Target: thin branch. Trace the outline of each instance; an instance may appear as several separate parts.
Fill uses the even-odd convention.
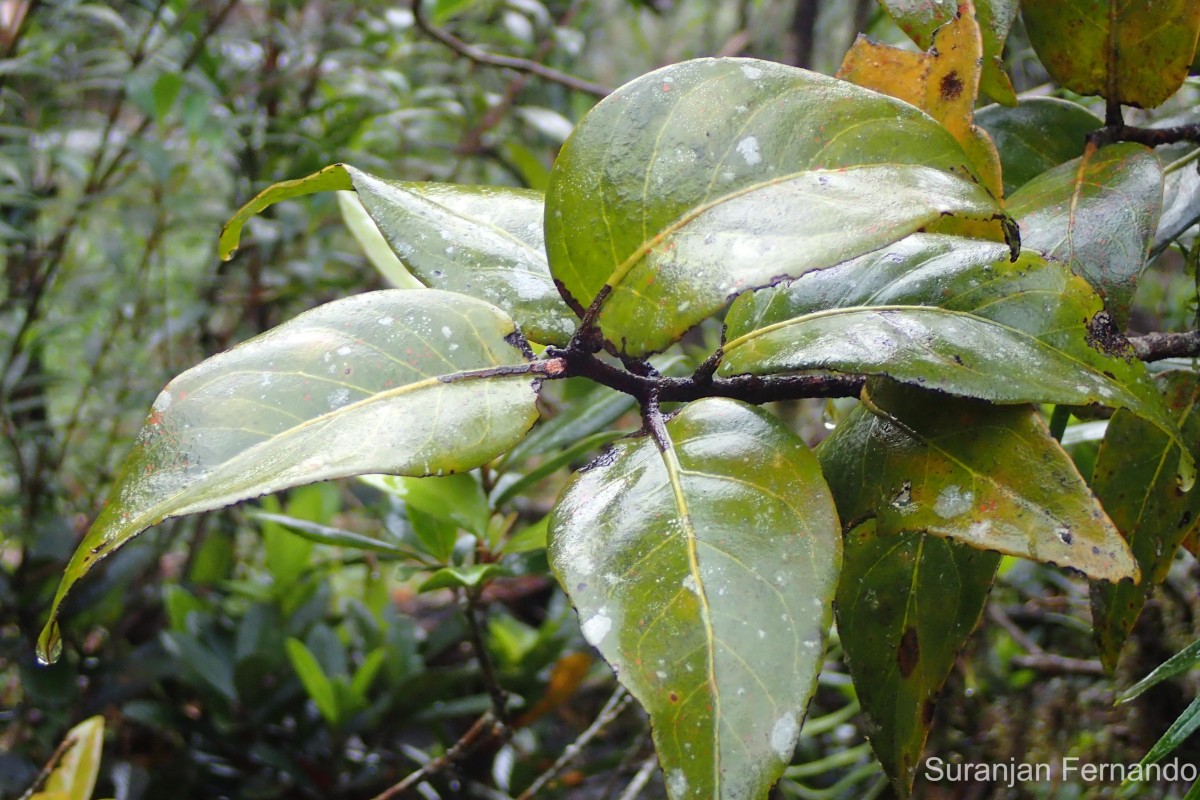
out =
[[[1200,123],[1158,128],[1146,128],[1124,125],[1103,128],[1097,133],[1102,142],[1119,141],[1140,143],[1151,147],[1186,142],[1200,143]]]
[[[618,687],[606,703],[590,726],[568,745],[552,765],[535,779],[532,783],[516,800],[529,800],[548,784],[582,753],[583,749],[609,725],[613,722],[630,703],[633,699],[623,687]]]
[[[434,24],[426,15],[421,0],[411,0],[410,5],[417,27],[425,33],[461,55],[478,64],[514,70],[535,75],[543,79],[566,87],[570,89],[602,98],[610,94],[611,90],[606,87],[548,67],[537,61],[523,58],[494,54],[466,42]]]
[[[464,735],[442,755],[430,760],[396,784],[375,796],[372,800],[391,800],[417,785],[427,778],[445,769],[471,753],[484,742],[500,734],[505,729],[495,720],[490,711],[478,719]]]
[[[483,637],[482,626],[479,618],[480,608],[477,595],[469,589],[462,592],[464,614],[467,621],[468,637],[477,660],[493,706],[492,715],[503,724],[508,724],[508,695],[499,680],[489,652]]]
[[[1128,338],[1137,358],[1145,362],[1157,361],[1169,358],[1183,358],[1200,356],[1200,331],[1188,331],[1177,333],[1164,333],[1158,332]]]
[[[1100,676],[1106,674],[1102,665],[1099,660],[1088,660],[1055,655],[1050,653],[1031,654],[1014,657],[1012,663],[1014,667],[1025,669],[1032,669],[1043,673],[1060,674],[1078,674]]]
[[[66,754],[77,742],[77,738],[69,735],[60,742],[27,789],[18,800],[29,800],[46,782],[57,765]]]
[[[652,754],[644,760],[640,768],[621,795],[617,800],[635,800],[645,788],[658,764],[658,760],[656,755]]]
[[[989,618],[1007,632],[1011,638],[1031,655],[1041,656],[1046,652],[1018,626],[999,605],[989,604],[987,610]]]

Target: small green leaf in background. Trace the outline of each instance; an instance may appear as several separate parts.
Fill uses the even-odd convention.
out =
[[[444,476],[419,478],[390,475],[374,475],[362,476],[361,480],[404,501],[408,506],[452,523],[479,537],[483,537],[486,533],[490,511],[488,501],[478,478],[470,472]]]
[[[991,105],[976,111],[975,122],[989,133],[998,150],[1001,161],[1005,195],[1009,196],[1028,181],[1061,164],[1083,155],[1087,135],[1103,126],[1104,121],[1079,104],[1052,97],[1035,97],[1021,100],[1015,107]]]
[[[341,721],[341,714],[333,684],[314,655],[303,642],[295,638],[289,638],[286,642],[286,650],[290,661],[301,681],[308,695],[312,699],[318,710],[331,726],[337,727]]]
[[[103,716],[93,716],[74,726],[64,737],[64,741],[71,743],[62,755],[46,781],[42,791],[43,796],[59,794],[69,800],[90,800],[98,777],[103,745],[103,737],[105,724]]]
[[[1022,0],[1021,11],[1029,39],[1046,70],[1057,83],[1081,95],[1100,95],[1111,101],[1143,108],[1154,108],[1169,98],[1183,82],[1193,59],[1200,27],[1200,4],[1192,0]]]
[[[932,723],[937,697],[960,652],[981,617],[1000,558],[998,553],[981,551],[960,543],[904,529],[902,520],[869,520],[847,533],[836,606],[838,629],[858,697],[868,718],[867,735],[876,754],[901,798],[909,796]]]
[[[1004,69],[1002,54],[1010,30],[1015,18],[1018,4],[1017,0],[978,0],[974,4],[982,37],[983,49],[983,68],[980,88],[994,100],[1007,105],[1014,105],[1017,101],[1012,84]],[[881,0],[880,3],[901,29],[922,49],[927,50],[931,47],[934,30],[956,18],[960,7],[959,0]]]
[[[1163,181],[1162,167],[1152,150],[1140,144],[1124,143],[1097,149],[1088,147],[1082,155],[1031,180],[1009,198],[1008,209],[1021,226],[1023,246],[1067,263],[1099,292],[1117,325],[1123,328],[1128,320],[1130,306],[1156,232],[1162,203]]]
[[[396,544],[369,536],[284,515],[255,511],[250,511],[248,516],[261,522],[278,525],[305,541],[347,548],[365,550],[401,556],[406,556],[410,554],[408,550]]]
[[[991,550],[1076,569],[1094,578],[1112,581],[1136,575],[1137,567],[1127,545],[1103,511],[1065,453],[1032,408],[996,406],[969,400],[960,400],[875,380],[864,394],[864,403],[844,419],[820,448],[821,466],[835,492],[839,513],[849,526],[876,518],[881,536],[902,531],[922,532],[950,538],[979,549]]]
[[[1110,422],[1095,464],[1092,485],[1097,497],[1127,541],[1141,569],[1142,579],[1139,583],[1095,584],[1091,588],[1093,624],[1101,659],[1110,671],[1115,669],[1122,648],[1150,593],[1163,581],[1181,543],[1200,522],[1200,491],[1180,492],[1171,466],[1178,459],[1178,448],[1166,435],[1128,412],[1118,411]],[[1200,414],[1196,406],[1200,399],[1200,374],[1179,369],[1156,377],[1171,412],[1177,416],[1185,441],[1200,450]]]
[[[791,759],[804,712],[820,669],[840,558],[840,534],[837,516],[814,456],[793,433],[764,411],[731,400],[707,399],[688,404],[666,424],[664,452],[649,435],[620,441],[570,480],[551,516],[549,557],[554,571],[579,612],[583,634],[617,670],[618,677],[650,713],[658,755],[672,799],[763,797]]]
[[[503,569],[499,564],[490,563],[464,566],[446,567],[440,569],[434,573],[418,587],[418,592],[422,593],[444,588],[462,588],[474,590],[493,577],[504,573]]]
[[[950,132],[910,105],[850,84],[780,64],[746,59],[701,59],[666,67],[630,82],[597,105],[583,120],[563,148],[553,170],[546,203],[546,240],[553,277],[580,308],[589,306],[603,289],[607,294],[597,320],[605,338],[628,356],[659,352],[742,291],[826,267],[879,248],[948,215],[989,221],[1004,215],[998,201],[976,183],[970,160]]]
[[[168,517],[214,509],[258,495],[327,479],[380,472],[420,476],[467,471],[486,463],[524,436],[536,419],[537,382],[527,374],[492,375],[490,369],[526,365],[525,351],[513,340],[514,324],[502,311],[479,300],[447,292],[389,290],[350,297],[321,306],[179,375],[159,395],[133,452],[128,457],[110,501],[76,551],[61,582],[38,647],[41,658],[54,659],[60,646],[55,618],[66,592],[98,562],[142,531]]]

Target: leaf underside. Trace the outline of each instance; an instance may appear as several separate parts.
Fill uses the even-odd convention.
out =
[[[544,201],[540,192],[521,189],[385,180],[344,164],[335,164],[307,177],[278,183],[260,193],[235,214],[222,232],[219,249],[223,259],[230,259],[237,249],[242,228],[249,219],[276,202],[322,191],[352,190],[401,262],[425,286],[461,293],[494,304],[511,315],[526,336],[540,343],[563,345],[568,341],[578,320],[561,299],[548,271],[543,236]]]
[[[98,562],[145,529],[170,517],[219,508],[251,497],[321,480],[376,472],[420,476],[465,471],[487,462],[519,441],[536,420],[536,382],[529,374],[491,375],[497,368],[525,366],[526,352],[514,342],[514,323],[500,310],[481,301],[446,292],[389,290],[354,296],[319,307],[177,376],[159,395],[105,507],[74,554],[59,587],[38,649],[50,661],[60,648],[55,618],[66,592]]]

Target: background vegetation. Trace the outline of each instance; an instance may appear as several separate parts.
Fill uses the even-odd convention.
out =
[[[495,522],[488,475],[465,476],[424,492],[411,482],[319,484],[224,512],[168,522],[114,558],[71,597],[65,659],[50,668],[35,664],[33,642],[65,562],[96,510],[154,395],[169,378],[201,359],[322,302],[383,284],[348,231],[332,194],[279,205],[253,223],[236,260],[218,262],[215,234],[236,208],[264,186],[340,161],[401,179],[543,187],[557,148],[596,96],[467,57],[421,30],[407,4],[223,0],[103,4],[2,0],[0,9],[0,435],[0,797],[19,797],[74,723],[100,713],[108,722],[98,796],[369,797],[389,787],[455,743],[501,687],[526,703],[512,737],[430,777],[423,795],[612,797],[663,796],[643,716],[613,697],[614,681],[583,641],[569,606],[548,575],[537,524],[554,499],[550,480],[510,519]],[[928,753],[977,762],[1054,760],[1068,754],[1093,762],[1135,763],[1197,693],[1196,679],[1183,676],[1116,708],[1114,695],[1200,634],[1196,563],[1182,557],[1146,612],[1114,680],[1103,676],[1089,635],[1086,583],[1039,564],[1006,560],[984,622],[947,686]],[[657,66],[700,55],[754,55],[832,72],[859,29],[899,44],[905,37],[870,2],[649,0],[440,0],[428,7],[433,23],[490,52],[530,59],[605,86],[616,86]],[[885,787],[865,741],[835,639],[794,767],[777,790],[784,797],[859,797]],[[1195,327],[1197,261],[1186,237],[1142,283],[1134,328]],[[470,609],[430,577],[461,529],[486,539],[504,524],[506,576],[489,582]],[[537,460],[589,425],[638,424],[626,397],[598,408],[569,380],[546,409],[554,420],[512,457]],[[1005,56],[1018,90],[1055,94],[1018,28]],[[413,545],[415,558],[314,542],[382,529]],[[811,444],[823,437],[825,405],[806,401],[779,410]],[[1190,85],[1154,119],[1195,122]],[[1051,784],[1038,797],[1080,797],[1113,792],[1113,788]],[[581,464],[604,442],[595,438],[545,471]],[[973,797],[1021,796],[1003,786],[978,785]],[[582,736],[579,759],[556,765],[565,744]],[[1081,429],[1074,434],[1080,458],[1096,446]],[[482,643],[492,660],[482,668],[473,648]]]

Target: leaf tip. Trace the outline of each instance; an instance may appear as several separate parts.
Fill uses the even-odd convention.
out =
[[[36,658],[40,665],[47,666],[53,664],[60,658],[62,649],[62,640],[59,626],[56,620],[57,611],[55,610],[39,636],[36,648]]]

